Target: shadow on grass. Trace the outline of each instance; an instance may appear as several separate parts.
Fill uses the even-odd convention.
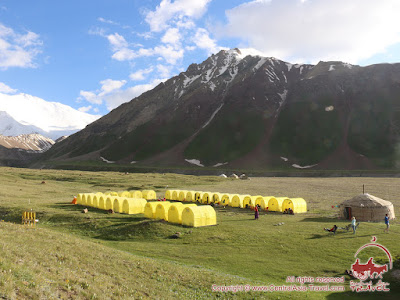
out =
[[[21,224],[22,220],[22,214],[24,210],[22,209],[16,208],[0,207],[0,220],[5,220],[3,221],[19,224]]]
[[[349,221],[347,220],[341,220],[336,218],[338,217],[308,217],[310,218],[305,218],[300,221],[301,222],[312,222],[329,223],[349,223]]]

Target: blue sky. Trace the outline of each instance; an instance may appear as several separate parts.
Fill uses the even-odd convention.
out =
[[[210,55],[222,49],[237,47],[255,49],[260,55],[271,56],[293,63],[316,63],[320,60],[340,60],[354,64],[365,65],[386,62],[400,62],[400,18],[396,15],[400,10],[400,0],[337,0],[333,1],[319,0],[232,0],[228,1],[220,0],[79,0],[60,1],[48,0],[0,0],[0,94],[27,94],[49,101],[62,103],[91,114],[105,114],[122,103],[128,101],[161,82],[185,70],[192,63],[200,63]]]

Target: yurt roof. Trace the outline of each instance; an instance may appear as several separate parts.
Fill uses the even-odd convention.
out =
[[[354,197],[343,202],[342,205],[347,206],[369,207],[379,207],[390,206],[393,204],[390,202],[382,199],[366,193],[367,194],[361,194]]]

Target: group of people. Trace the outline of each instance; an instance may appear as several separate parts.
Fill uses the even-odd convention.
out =
[[[351,221],[351,225],[350,225],[353,230],[353,234],[356,234],[356,231],[360,223],[357,223],[355,216],[353,216]],[[384,220],[386,227],[387,228],[383,231],[388,233],[389,231],[390,224],[389,223],[389,218],[388,214],[386,214]],[[334,234],[335,234],[337,229],[338,229],[337,225],[334,225],[331,229],[327,228],[324,228],[325,231],[331,232]],[[348,227],[347,227],[343,229],[348,229]]]
[[[261,206],[257,205],[254,207],[255,215],[255,220],[258,220],[259,218],[259,211],[260,207]],[[289,214],[294,215],[294,212],[292,208],[289,208],[285,209],[283,213],[285,214]]]
[[[283,213],[285,214],[289,214],[294,215],[294,212],[292,208],[289,208],[285,209]]]

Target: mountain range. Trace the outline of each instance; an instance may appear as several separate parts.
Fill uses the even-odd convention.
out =
[[[381,64],[362,67],[337,61],[321,62],[315,65],[307,64],[292,64],[275,58],[247,55],[236,49],[216,53],[200,64],[193,64],[185,71],[115,109],[68,138],[56,144],[42,156],[41,162],[49,166],[56,160],[72,164],[77,161],[96,161],[100,164],[110,163],[171,168],[176,167],[201,167],[255,169],[261,170],[307,168],[320,169],[391,169],[399,167],[400,150],[399,146],[400,112],[400,64]]]

